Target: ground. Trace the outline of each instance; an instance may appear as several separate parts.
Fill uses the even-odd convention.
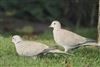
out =
[[[16,33],[11,33],[5,32],[7,33],[1,33],[0,36],[0,67],[100,67],[100,48],[99,48],[92,46],[85,46],[72,50],[70,53],[74,55],[59,54],[55,54],[57,55],[53,54],[42,55],[38,56],[35,60],[33,57],[25,57],[17,55],[14,44],[11,42],[11,38],[13,34],[14,34]],[[44,43],[50,46],[53,46],[51,45],[55,46],[57,45],[54,41],[52,36],[52,32],[48,31],[46,32],[45,32],[41,34],[40,33],[37,37],[36,36],[34,40]],[[63,48],[57,47],[61,50],[63,50]],[[87,33],[83,30],[81,31],[86,33],[85,34]],[[92,32],[94,32],[93,29]],[[84,33],[81,34],[84,35]],[[87,37],[89,35],[88,33]],[[92,35],[91,37],[93,37]]]

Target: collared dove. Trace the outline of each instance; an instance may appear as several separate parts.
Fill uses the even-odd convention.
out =
[[[44,44],[38,42],[32,41],[25,41],[21,39],[23,38],[19,37],[21,36],[15,35],[12,37],[12,41],[15,45],[16,50],[19,55],[22,56],[37,56],[38,54],[50,52],[53,53],[59,52],[58,53],[60,52],[61,53],[63,53],[63,52],[54,48],[52,48]]]
[[[66,53],[69,49],[75,48],[81,46],[81,45],[88,45],[89,44],[89,45],[96,45],[96,43],[91,43],[91,42],[94,42],[94,40],[83,37],[77,34],[72,32],[61,28],[61,25],[59,21],[54,21],[51,23],[50,27],[52,27],[53,28],[53,36],[56,43],[59,44],[60,46],[63,46],[65,50]],[[90,43],[89,43],[90,42]]]

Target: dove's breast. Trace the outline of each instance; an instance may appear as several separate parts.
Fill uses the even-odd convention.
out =
[[[16,45],[16,50],[19,55],[23,55],[24,53],[24,45]]]
[[[64,37],[65,39],[66,34],[64,34],[59,30],[55,30],[53,31],[53,35],[55,42],[59,45],[63,45],[68,44],[64,42]]]

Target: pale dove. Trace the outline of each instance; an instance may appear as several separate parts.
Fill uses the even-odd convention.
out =
[[[69,50],[70,49],[83,45],[86,45],[85,43],[87,43],[88,46],[88,42],[89,44],[90,45],[95,45],[96,43],[93,44],[93,43],[90,44],[89,42],[91,42],[95,40],[88,39],[77,34],[67,30],[61,28],[61,25],[59,21],[53,21],[50,26],[51,27],[53,28],[53,36],[56,43],[64,47],[65,51],[65,52]]]
[[[55,53],[56,52],[60,53],[58,52],[63,53],[62,51],[52,48],[51,48],[48,46],[44,44],[38,42],[32,41],[25,41],[21,39],[23,38],[19,37],[21,36],[15,35],[12,37],[12,41],[15,45],[16,50],[19,55],[22,56],[37,56],[38,54],[50,52]]]

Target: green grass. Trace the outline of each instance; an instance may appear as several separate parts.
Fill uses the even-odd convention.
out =
[[[28,57],[18,56],[16,52],[14,44],[11,41],[12,34],[13,35],[17,33],[2,33],[0,36],[0,67],[70,67],[70,64],[73,67],[100,67],[100,48],[97,48],[93,46],[84,46],[77,49],[71,51],[70,53],[74,55],[56,54],[58,55],[53,54],[41,55],[36,58],[38,59],[33,59],[33,57]],[[55,42],[54,41],[52,36],[52,32],[48,31],[45,31],[45,32],[37,36],[34,40],[47,44],[51,46],[56,46]],[[91,32],[94,33],[91,31],[92,32],[85,31],[85,33],[88,32],[88,34],[87,35],[91,33]],[[93,36],[92,37],[96,37],[95,35],[91,35]],[[81,34],[79,30],[78,32],[80,34]],[[58,48],[62,50],[64,49],[60,48]],[[83,29],[82,32],[84,32]],[[91,37],[92,36],[88,36],[89,37]]]

